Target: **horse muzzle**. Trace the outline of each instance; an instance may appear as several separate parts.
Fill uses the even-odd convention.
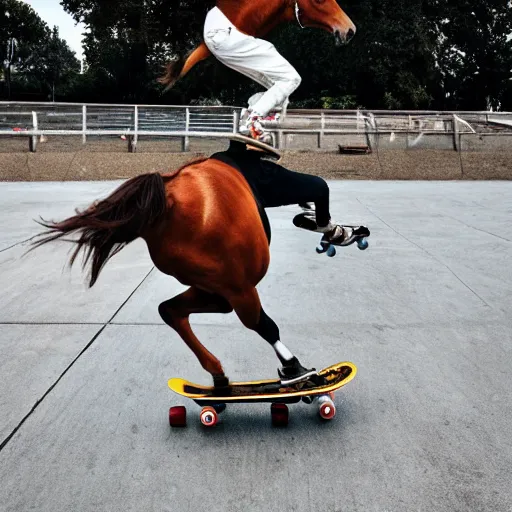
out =
[[[353,38],[356,32],[355,26],[348,28],[348,30],[343,30],[337,29],[334,31],[334,35],[336,42],[337,45],[346,44],[348,44]]]

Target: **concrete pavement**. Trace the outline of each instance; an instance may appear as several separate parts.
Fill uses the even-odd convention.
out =
[[[88,290],[79,263],[70,272],[66,266],[69,247],[61,243],[24,255],[27,240],[39,231],[33,217],[61,218],[112,190],[119,182],[73,183],[0,183],[0,462],[0,511],[239,511],[510,511],[512,502],[512,387],[512,182],[330,182],[333,216],[347,223],[366,223],[372,231],[369,251],[362,252],[353,246],[339,251],[335,259],[314,253],[319,236],[292,227],[294,207],[269,210],[273,232],[271,269],[258,289],[265,309],[280,327],[283,341],[307,364],[321,367],[343,359],[355,362],[360,372],[336,399],[338,414],[332,422],[321,424],[313,407],[302,404],[290,406],[290,425],[285,429],[272,429],[268,404],[229,407],[223,425],[205,431],[198,422],[199,407],[178,397],[167,388],[167,378],[178,375],[205,384],[210,380],[183,342],[158,316],[157,305],[185,288],[153,268],[144,243],[138,240],[108,263],[96,286]],[[242,326],[235,315],[193,315],[192,325],[200,339],[221,359],[230,379],[273,377],[278,362],[268,344]],[[182,403],[188,406],[188,429],[171,431],[167,418],[168,407]]]

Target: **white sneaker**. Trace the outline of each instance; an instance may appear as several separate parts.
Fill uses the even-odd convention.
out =
[[[239,130],[241,134],[268,144],[272,144],[272,139],[269,132],[265,131],[261,123],[263,119],[261,116],[253,114],[248,110],[244,109],[241,116]]]
[[[340,246],[346,246],[350,245],[356,241],[355,230],[350,226],[343,226],[338,224],[334,225],[330,224],[326,228],[322,228],[322,230],[330,227],[333,229],[329,230],[323,231],[326,235],[330,243]]]
[[[326,226],[320,227],[316,222],[316,214],[313,203],[305,203],[300,205],[303,209],[303,213],[296,215],[294,219],[294,225],[316,232],[323,233],[325,239],[334,244],[342,246],[349,245],[355,241],[355,233],[353,228],[349,226],[344,226],[330,221]]]

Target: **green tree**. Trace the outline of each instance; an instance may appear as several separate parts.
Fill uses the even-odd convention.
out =
[[[7,85],[7,94],[10,99],[11,93],[11,83],[13,76],[23,64],[30,56],[33,50],[45,36],[46,25],[33,10],[29,5],[17,0],[0,0],[0,62],[4,79]]]
[[[59,37],[58,27],[54,27],[53,30],[45,29],[46,35],[39,44],[35,46],[29,57],[26,59],[21,68],[25,71],[28,78],[40,84],[47,92],[53,102],[57,93],[65,97],[70,90],[80,70],[80,63],[65,41]]]
[[[317,107],[354,108],[361,106],[368,108],[428,108],[433,102],[431,90],[436,80],[435,61],[433,52],[436,45],[436,37],[427,17],[423,0],[348,0],[339,2],[357,26],[357,34],[347,46],[335,46],[332,36],[322,31],[314,29],[301,30],[297,25],[276,31],[272,38],[278,49],[296,68],[303,78],[302,85],[292,97],[292,105]]]
[[[505,104],[510,93],[511,46],[506,36],[512,32],[510,0],[341,0],[340,4],[357,25],[358,31],[353,41],[347,46],[336,47],[331,36],[317,29],[302,30],[294,23],[287,27],[279,26],[270,37],[279,50],[297,69],[303,78],[302,86],[292,95],[292,105],[331,108],[382,108],[405,109],[428,108],[483,108]],[[79,21],[84,22],[88,29],[85,39],[86,76],[80,78],[81,89],[103,101],[187,103],[202,98],[237,104],[245,102],[250,94],[262,89],[250,80],[220,64],[213,58],[199,64],[169,92],[162,97],[162,89],[156,82],[164,62],[195,45],[201,38],[205,13],[214,2],[207,0],[182,0],[172,3],[162,0],[62,0],[62,5]]]
[[[509,38],[512,31],[512,3],[508,0],[434,0],[431,8],[439,14],[436,23],[439,40],[437,59],[442,79],[445,108],[476,109],[498,108],[502,102],[506,102],[510,90],[509,81],[512,77],[512,43]]]
[[[179,3],[179,10],[167,1],[161,0],[111,0],[107,1],[91,0],[63,0],[62,5],[76,20],[84,23],[88,29],[84,39],[84,51],[90,80],[99,86],[104,96],[119,101],[161,101],[161,87],[155,80],[161,74],[163,63],[179,52],[185,51],[200,36],[202,24],[209,4],[203,0],[184,0]],[[181,91],[175,90],[166,96],[167,100],[178,99]]]

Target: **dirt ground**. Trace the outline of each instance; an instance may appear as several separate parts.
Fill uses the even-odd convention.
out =
[[[181,152],[181,140],[139,141],[136,153],[128,153],[127,142],[117,137],[96,139],[90,136],[84,146],[80,137],[49,137],[45,143],[38,142],[36,153],[29,152],[28,137],[0,138],[0,181],[70,181],[124,179],[146,172],[160,171],[164,172],[173,169],[199,157],[203,157],[227,148],[229,141],[201,139],[191,139],[189,152]],[[450,180],[467,179],[471,180],[512,179],[512,148],[508,150],[490,150],[466,151],[414,149],[386,149],[363,155],[345,155],[332,151],[285,151],[279,163],[289,169],[321,176],[326,179],[399,180]]]

